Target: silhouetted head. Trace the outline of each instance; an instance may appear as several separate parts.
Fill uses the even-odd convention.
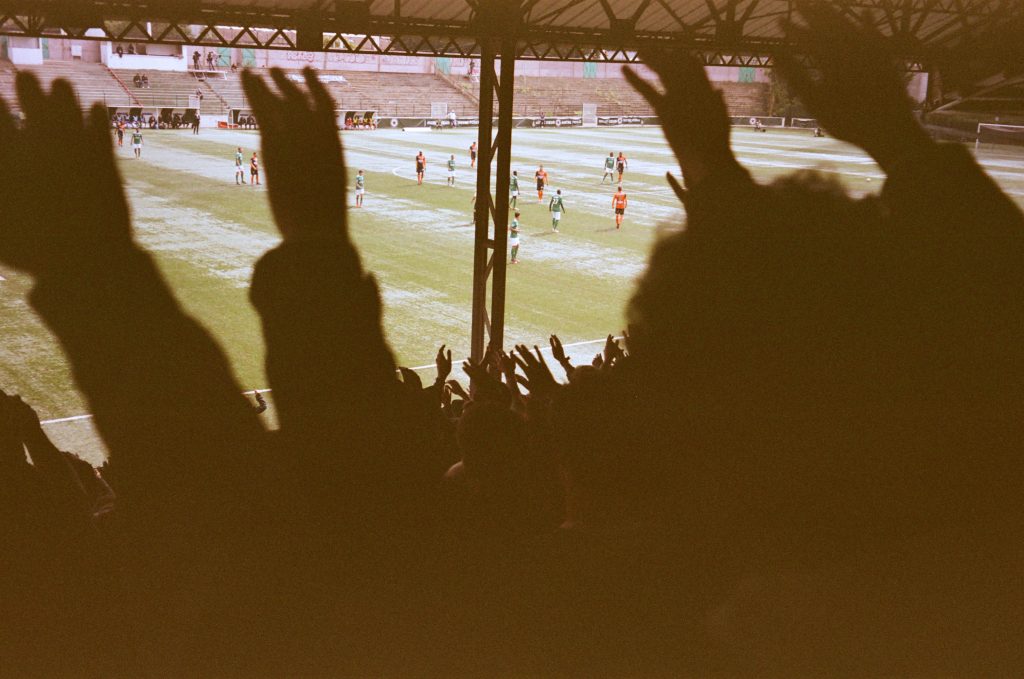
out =
[[[985,497],[983,477],[993,483],[1010,458],[998,430],[1011,421],[965,424],[964,405],[983,398],[991,412],[1006,412],[994,394],[1009,396],[1001,369],[1021,363],[1007,324],[1021,320],[1020,304],[997,302],[997,286],[973,285],[968,299],[951,276],[970,280],[961,248],[925,246],[934,227],[894,222],[875,199],[851,199],[836,180],[805,172],[760,188],[740,181],[732,196],[724,186],[716,204],[692,211],[686,229],[659,242],[629,307],[631,362],[641,376],[651,412],[644,447],[661,447],[666,459],[687,460],[687,450],[697,457],[679,466],[678,493],[728,510],[722,530],[764,533],[759,544],[784,550],[783,544],[819,545],[872,531],[875,541],[910,532],[921,522],[958,520],[947,495]],[[988,329],[983,341],[977,332],[980,323]]]
[[[524,424],[521,418],[512,412],[507,405],[488,401],[473,401],[466,405],[457,427],[457,439],[466,471],[471,477],[487,484],[500,482],[509,472],[516,459],[522,456],[524,443],[522,432]]]

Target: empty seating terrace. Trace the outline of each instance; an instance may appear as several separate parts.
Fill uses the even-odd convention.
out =
[[[6,103],[11,112],[17,114],[20,110],[18,104],[15,88],[15,79],[16,73],[12,68],[0,63],[0,96]]]
[[[205,81],[197,79],[192,72],[153,70],[114,69],[112,72],[122,81],[141,105],[147,108],[190,108],[190,97],[199,89],[203,94],[200,111],[204,115],[214,115],[226,113],[229,107]],[[133,81],[135,74],[145,75],[149,82],[149,88],[136,88]]]
[[[339,109],[377,111],[379,115],[430,116],[432,102],[444,102],[460,116],[472,116],[477,114],[477,102],[436,75],[323,70],[319,72],[322,76],[343,76],[345,83],[324,79],[324,84],[333,97]],[[205,83],[232,108],[247,110],[248,106],[238,73],[225,73],[208,76]],[[285,71],[291,75],[298,75],[300,71]]]
[[[408,74],[349,71],[341,73],[349,83],[335,94],[341,108],[376,110],[379,115],[427,116],[431,115],[431,103],[443,102],[459,116],[474,116],[478,113],[476,101],[450,85],[440,77],[429,74]]]
[[[68,79],[73,85],[82,108],[87,108],[97,101],[109,106],[126,107],[139,105],[138,100],[134,98],[131,92],[119,82],[107,68],[101,64],[64,61],[47,61],[41,66],[19,66],[18,69],[34,73],[45,86],[49,86],[52,81],[59,78]]]
[[[518,115],[536,116],[542,113],[549,115],[581,115],[584,102],[596,104],[598,116],[639,115],[651,115],[652,111],[642,96],[621,79],[575,79],[540,77],[517,77],[514,109]],[[715,84],[722,92],[730,115],[764,115],[767,110],[768,86],[762,83],[735,83],[728,82]]]

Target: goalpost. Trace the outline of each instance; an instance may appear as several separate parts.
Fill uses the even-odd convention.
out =
[[[1024,125],[1013,125],[990,123],[979,123],[977,128],[975,144],[975,150],[977,151],[981,143],[1020,146],[1024,146]]]
[[[816,118],[803,118],[793,117],[788,120],[788,127],[806,129],[814,129],[820,126]]]

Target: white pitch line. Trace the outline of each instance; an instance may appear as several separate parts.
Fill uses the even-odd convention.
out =
[[[86,414],[74,416],[40,421],[40,424],[44,426],[68,422],[86,420],[95,417],[91,414]],[[606,338],[563,344],[563,348],[573,347],[605,342]],[[420,371],[435,368],[436,364],[431,364],[409,368],[414,371]],[[272,392],[270,388],[253,390],[241,392],[245,395],[251,395],[258,391],[262,394]],[[551,352],[550,347],[540,347],[541,352]],[[615,337],[616,341],[623,338]]]

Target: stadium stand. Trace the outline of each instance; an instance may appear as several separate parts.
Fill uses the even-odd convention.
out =
[[[206,80],[199,80],[190,72],[116,69],[112,71],[133,93],[134,98],[145,107],[166,107],[185,108],[189,106],[190,98],[198,88],[204,93],[200,109],[201,113],[210,115],[225,113],[228,105],[213,89],[209,87]],[[134,88],[133,79],[136,74],[145,75],[149,82],[149,88]]]
[[[219,98],[228,109],[240,110],[249,108],[242,86],[240,73],[220,72],[215,74],[207,74],[205,81],[206,86]]]
[[[56,78],[64,78],[73,83],[80,103],[84,109],[96,102],[104,102],[109,106],[138,106],[140,102],[129,89],[107,68],[101,64],[66,61],[48,61],[38,66],[20,66],[19,69],[29,71],[36,74],[40,81],[47,85]]]
[[[224,72],[211,73],[200,79],[193,73],[154,70],[108,69],[101,65],[76,62],[47,61],[43,66],[27,67],[47,82],[58,77],[66,77],[74,83],[84,105],[100,99],[118,105],[187,107],[197,87],[204,93],[200,111],[208,116],[249,109],[238,73]],[[462,76],[352,71],[320,71],[324,75],[342,76],[346,82],[325,82],[339,108],[379,111],[379,115],[430,116],[432,103],[443,102],[459,116],[476,116],[478,107],[479,83]],[[601,116],[650,115],[651,109],[641,96],[619,80],[518,76],[516,80],[515,115],[581,115],[583,103],[595,103]],[[761,83],[716,83],[723,92],[730,116],[764,115],[767,110],[768,86]],[[0,70],[0,93],[13,93],[13,70]],[[149,88],[137,88],[132,84],[136,73],[148,77]]]
[[[342,107],[361,108],[376,110],[383,115],[429,116],[431,112],[431,103],[444,102],[460,116],[477,115],[477,105],[474,100],[439,77],[426,74],[377,73],[371,72],[347,71],[342,74],[350,85],[340,89],[333,83],[331,90],[337,101]]]
[[[339,109],[345,108],[378,111],[381,115],[427,116],[431,115],[431,103],[444,102],[460,116],[476,115],[477,105],[475,98],[436,76],[427,74],[383,73],[355,71],[330,71],[324,70],[320,73],[325,76],[342,76],[346,82],[325,81],[325,85],[334,98]],[[205,82],[225,103],[228,108],[248,109],[239,74],[224,73],[208,78]]]
[[[641,96],[619,80],[601,79],[575,79],[521,76],[516,78],[515,111],[520,115],[580,115],[583,103],[596,103],[598,115],[607,116],[632,115],[651,115],[650,107]],[[723,92],[730,115],[763,115],[767,109],[768,86],[760,83],[715,83]]]
[[[721,82],[714,85],[722,91],[727,109],[730,116],[744,116],[763,115],[770,110],[768,103],[770,92],[770,86],[766,83],[745,83]]]
[[[0,62],[0,99],[2,97],[14,114],[18,112],[18,102],[15,93],[14,81],[15,75],[14,69]]]
[[[954,141],[973,141],[978,137],[979,125],[1024,126],[1024,78],[1018,76],[1007,82],[1001,82],[949,103],[925,114],[923,121],[930,132],[937,138]],[[1016,135],[998,140],[1002,143],[1020,144]]]

